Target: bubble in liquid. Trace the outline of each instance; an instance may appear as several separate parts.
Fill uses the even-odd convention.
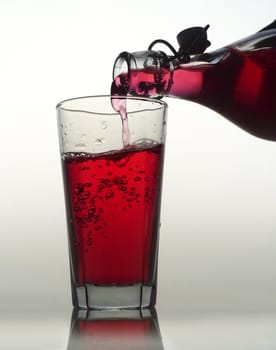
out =
[[[101,184],[97,186],[97,191],[98,193],[102,192],[105,187],[105,185],[103,184]]]
[[[125,193],[127,193],[127,187],[122,185],[118,185],[117,189],[118,187],[118,191],[119,190]]]
[[[99,215],[95,215],[91,218],[93,218],[92,221],[94,224],[98,223],[100,218],[99,219]]]
[[[92,208],[88,210],[88,215],[89,217],[93,217],[96,211],[96,208]]]
[[[88,191],[84,192],[82,192],[82,193],[78,195],[78,199],[82,201],[85,200],[87,200],[89,198],[90,194],[90,192]]]
[[[142,178],[138,176],[134,178],[134,181],[140,181],[141,179]]]
[[[122,183],[122,179],[117,175],[115,176],[114,177],[113,181],[115,185],[118,185]]]
[[[95,203],[95,199],[96,198],[92,197],[89,202],[90,202],[91,206],[92,207],[96,207]]]
[[[106,199],[109,199],[113,197],[114,196],[114,192],[113,191],[109,191],[105,196]]]
[[[101,178],[100,181],[101,184],[107,187],[111,187],[112,185],[112,181],[109,179]]]
[[[120,168],[125,166],[128,162],[129,160],[129,156],[125,156],[119,159],[115,160],[115,165]]]
[[[150,191],[150,189],[147,185],[145,188],[145,195],[149,195]]]

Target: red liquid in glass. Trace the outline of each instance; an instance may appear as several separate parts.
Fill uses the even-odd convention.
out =
[[[149,283],[155,278],[156,269],[155,252],[158,238],[161,183],[163,155],[163,145],[155,145],[142,148],[132,147],[119,152],[112,152],[96,156],[84,153],[72,153],[63,155],[63,166],[68,212],[69,231],[71,246],[71,258],[75,261],[76,269],[73,273],[73,277],[78,284],[90,283],[95,284],[118,284],[122,285],[142,282]]]

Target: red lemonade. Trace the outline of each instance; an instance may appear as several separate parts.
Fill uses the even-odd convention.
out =
[[[71,248],[75,269],[72,273],[74,281],[79,285],[89,284],[104,285],[125,285],[139,283],[150,283],[155,279],[156,271],[156,247],[158,243],[159,217],[163,155],[163,144],[146,144],[138,147],[133,146],[117,151],[99,154],[79,153],[63,153],[63,170],[67,205],[68,221]]]

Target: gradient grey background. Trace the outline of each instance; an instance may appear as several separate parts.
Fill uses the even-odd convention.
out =
[[[56,123],[55,104],[61,100],[77,96],[109,93],[114,59],[122,50],[133,51],[146,49],[150,42],[157,38],[164,38],[176,45],[176,34],[188,26],[211,24],[208,34],[213,50],[255,32],[274,20],[276,7],[275,0],[251,1],[147,1],[74,1],[56,0],[38,1],[1,0],[0,7],[1,55],[0,62],[1,108],[1,149],[0,214],[1,218],[0,239],[0,309],[2,313],[21,310],[70,312],[71,302],[64,203]],[[276,193],[276,144],[251,137],[211,110],[186,101],[166,98],[169,105],[166,157],[164,178],[159,267],[158,311],[160,315],[173,313],[210,311],[251,312],[276,312],[276,219],[275,215]],[[171,323],[164,318],[164,324],[175,331],[176,319]],[[199,345],[190,349],[204,349]],[[0,324],[7,326],[7,319]]]

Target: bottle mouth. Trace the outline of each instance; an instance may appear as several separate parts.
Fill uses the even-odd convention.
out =
[[[129,75],[130,71],[132,56],[130,53],[126,52],[123,52],[119,54],[114,63],[113,70],[113,79],[114,79],[120,75],[123,74]]]
[[[112,93],[118,95],[125,95],[128,93],[128,89],[130,84],[130,80],[131,66],[132,68],[134,64],[135,66],[135,61],[132,54],[131,54],[127,52],[123,52],[119,54],[114,63],[113,70],[113,76]]]
[[[111,89],[111,95],[126,95],[128,94],[147,97],[160,98],[168,92],[172,84],[172,79],[174,67],[171,57],[167,56],[164,52],[148,50],[147,51],[143,51],[131,53],[125,52],[120,53],[116,59],[113,68],[113,81]],[[141,71],[141,76],[137,75]]]

